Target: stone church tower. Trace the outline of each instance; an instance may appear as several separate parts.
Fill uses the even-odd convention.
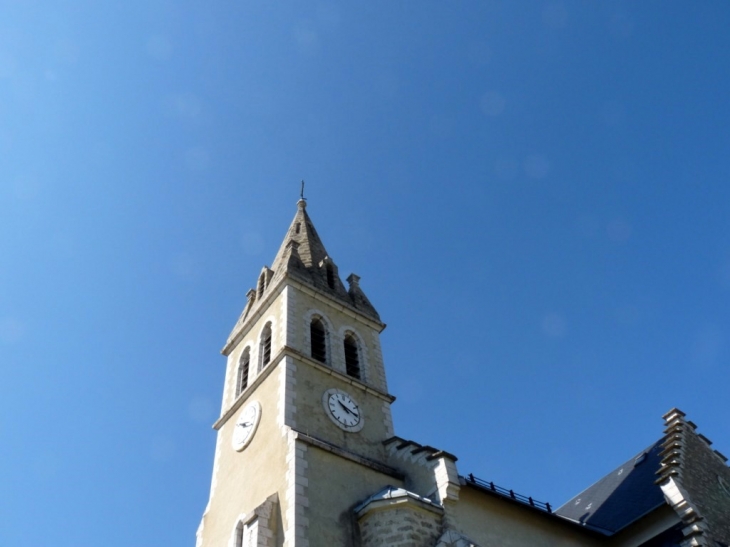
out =
[[[379,337],[385,326],[352,273],[346,289],[311,220],[304,200],[298,201],[297,212],[271,267],[263,268],[243,310],[222,351],[227,361],[220,416],[214,425],[217,437],[210,497],[198,530],[196,547],[557,547],[730,547],[730,472],[726,458],[675,408],[666,415],[666,435],[559,508],[475,477],[458,473],[455,456],[438,449],[394,436],[389,395]]]
[[[390,406],[395,397],[389,396],[378,334],[386,327],[360,287],[358,275],[348,276],[348,289],[342,284],[337,266],[327,252],[306,210],[306,202],[300,199],[295,217],[270,268],[264,267],[242,313],[221,352],[228,358],[221,413],[215,425],[217,441],[210,499],[198,532],[198,546],[298,545],[350,545],[357,532],[348,516],[354,505],[400,476],[385,463],[387,451],[383,441],[393,436]]]

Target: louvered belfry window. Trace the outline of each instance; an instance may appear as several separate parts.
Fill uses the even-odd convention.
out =
[[[360,373],[360,368],[358,346],[356,339],[352,334],[345,335],[344,344],[346,372],[349,376],[359,379],[361,378]]]
[[[334,270],[331,264],[327,264],[326,267],[327,285],[328,283],[329,288],[334,289],[335,287],[335,281]]]
[[[326,334],[323,322],[318,318],[314,318],[310,324],[311,346],[311,354],[312,358],[324,363],[326,362]]]
[[[262,273],[259,278],[258,283],[258,299],[260,300],[263,296],[265,288],[265,284],[266,280],[265,277],[265,273],[262,272]]]
[[[259,369],[261,369],[268,365],[271,360],[271,346],[272,340],[271,325],[272,324],[268,323],[265,328],[261,335],[260,354],[260,365]]]
[[[248,378],[250,366],[250,352],[249,348],[246,348],[241,357],[239,364],[236,385],[236,398],[245,390],[248,385]]]

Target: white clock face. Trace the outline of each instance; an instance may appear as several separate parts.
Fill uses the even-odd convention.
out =
[[[232,446],[235,450],[240,451],[244,449],[251,441],[258,425],[261,414],[261,405],[256,401],[250,403],[241,411],[235,424],[232,436]]]
[[[323,396],[323,403],[326,412],[332,421],[342,429],[346,431],[353,432],[361,430],[364,424],[361,408],[349,394],[341,390],[335,389],[330,389],[325,392]]]

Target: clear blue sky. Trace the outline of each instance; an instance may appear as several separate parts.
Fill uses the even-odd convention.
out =
[[[295,211],[300,179],[308,181],[309,212],[342,274],[355,273],[388,326],[382,337],[398,435],[456,453],[461,470],[558,505],[662,436],[662,414],[676,405],[730,456],[730,140],[729,5],[721,0],[704,2],[292,2],[212,1],[41,2],[0,0],[0,545],[104,545],[190,545],[207,500],[224,363],[219,352],[263,264],[270,264]]]

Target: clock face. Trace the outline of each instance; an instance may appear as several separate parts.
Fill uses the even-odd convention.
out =
[[[335,424],[342,429],[349,432],[353,432],[360,431],[364,424],[362,412],[359,406],[351,396],[346,392],[336,389],[330,389],[325,392],[323,396],[323,403],[326,413]]]
[[[261,405],[256,401],[250,403],[241,411],[235,424],[232,436],[232,447],[238,451],[242,451],[251,441],[258,425],[261,414]]]

